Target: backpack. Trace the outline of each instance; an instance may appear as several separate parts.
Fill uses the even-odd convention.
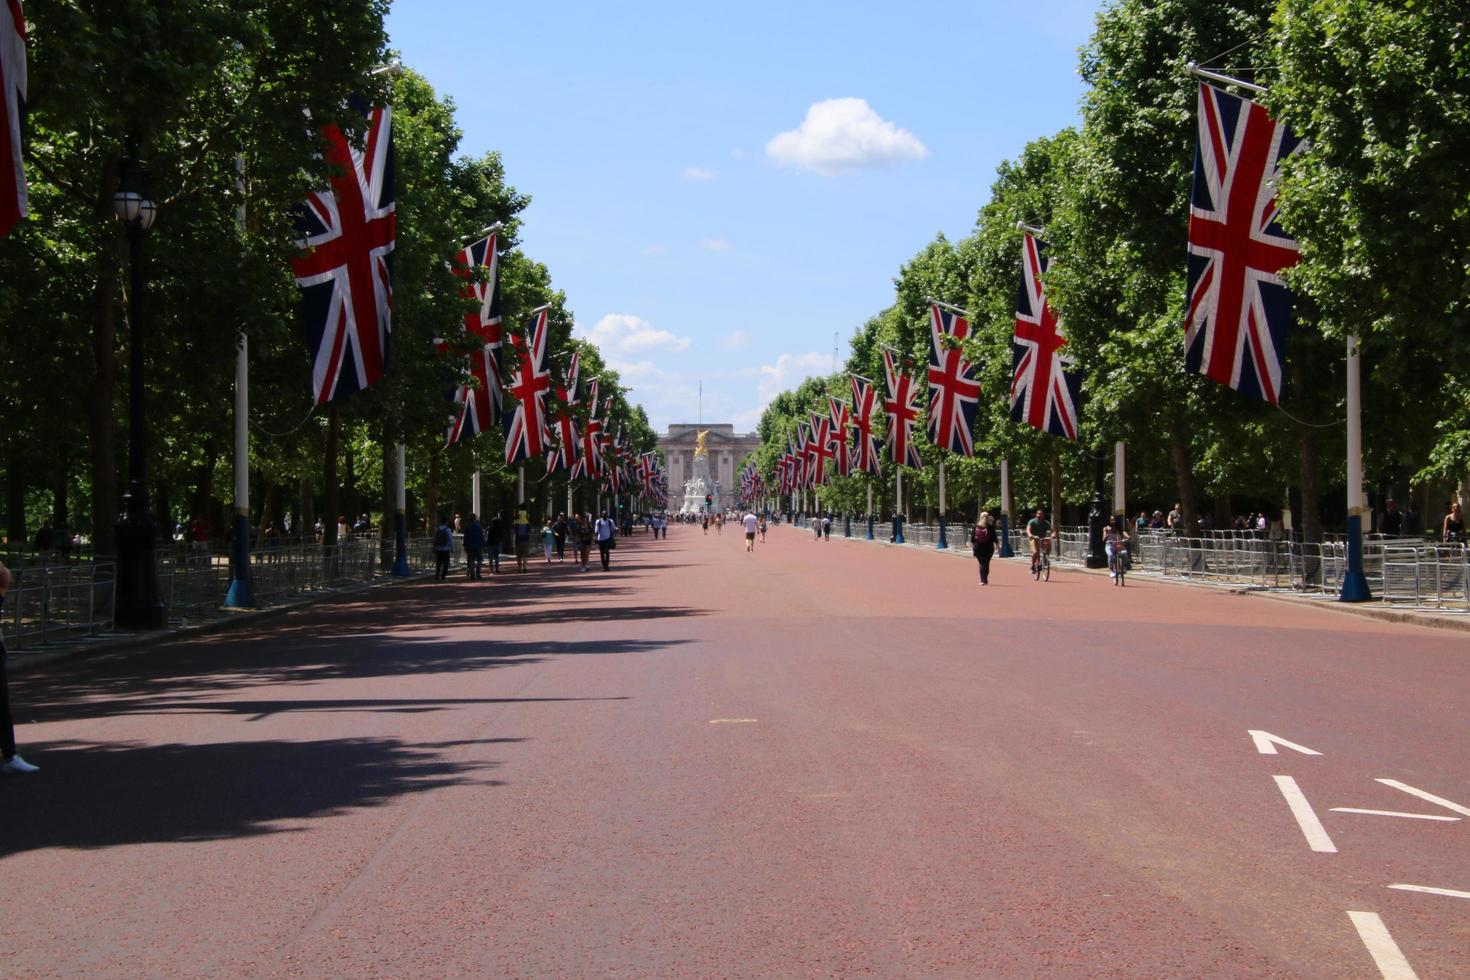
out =
[[[977,525],[972,532],[972,545],[978,548],[990,544],[991,540],[991,533],[990,528],[986,525]]]
[[[442,525],[435,531],[434,544],[436,548],[448,548],[451,543],[451,533],[447,526]]]

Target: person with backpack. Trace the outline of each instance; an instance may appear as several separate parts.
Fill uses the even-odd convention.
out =
[[[982,510],[972,531],[971,540],[972,552],[978,562],[980,582],[981,586],[988,585],[990,563],[995,550],[997,537],[994,518],[986,511]]]
[[[485,532],[475,513],[471,513],[465,526],[463,541],[467,566],[467,577],[472,580],[479,580],[483,578],[482,571],[483,552],[485,545]]]
[[[449,561],[452,544],[452,533],[447,517],[441,515],[433,536],[433,547],[436,565],[435,580],[440,581],[446,580],[448,576]]]

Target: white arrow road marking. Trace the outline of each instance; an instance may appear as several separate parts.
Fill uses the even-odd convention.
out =
[[[707,724],[748,724],[755,723],[759,720],[755,718],[720,718],[710,720]]]
[[[1461,805],[1393,779],[1380,778],[1376,781],[1463,815],[1470,816],[1470,808]]]
[[[1325,853],[1337,853],[1336,847],[1294,779],[1289,776],[1277,775],[1273,777],[1312,850]]]
[[[1416,892],[1451,897],[1470,899],[1470,891],[1466,891],[1408,884],[1394,884],[1387,886],[1392,889]]]
[[[1347,911],[1349,916],[1361,939],[1385,980],[1418,980],[1416,975],[1377,913],[1358,911]]]
[[[1357,808],[1341,807],[1335,807],[1330,809],[1334,812],[1349,813],[1434,821],[1457,822],[1461,818],[1447,816]]]
[[[1290,749],[1302,754],[1315,756],[1323,754],[1265,731],[1255,730],[1248,730],[1248,734],[1252,737],[1256,748],[1260,754],[1278,754],[1277,745]]]

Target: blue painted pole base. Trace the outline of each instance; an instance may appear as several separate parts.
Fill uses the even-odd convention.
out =
[[[1350,515],[1347,524],[1347,566],[1339,599],[1344,602],[1361,602],[1370,601],[1372,597],[1363,566],[1362,537],[1362,515]]]
[[[236,514],[234,524],[234,537],[232,551],[232,579],[225,598],[224,605],[229,608],[252,608],[256,605],[250,581],[249,538],[248,518],[244,515]]]
[[[946,533],[947,529],[947,520],[942,514],[939,518],[939,531],[936,549],[948,549],[948,545]]]
[[[875,524],[874,517],[870,514],[867,519],[866,540],[870,541],[875,540],[874,525]]]
[[[844,514],[844,538],[852,538],[851,519],[850,514]]]
[[[1014,557],[1014,552],[1011,541],[1008,524],[1008,517],[1004,512],[1000,516],[1000,540],[999,557],[1004,558],[1009,558]]]
[[[893,542],[897,544],[904,544],[905,540],[903,532],[903,517],[900,515],[895,515],[893,523],[894,529]]]
[[[410,572],[406,554],[406,531],[405,516],[398,512],[395,516],[395,556],[391,574],[395,577],[408,577]]]

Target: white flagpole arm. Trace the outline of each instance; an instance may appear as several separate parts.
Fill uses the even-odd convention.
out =
[[[1201,68],[1195,62],[1189,62],[1185,67],[1186,72],[1195,77],[1225,85],[1237,87],[1256,94],[1264,94],[1268,91],[1265,87]]]
[[[968,318],[974,319],[974,314],[960,307],[942,301],[934,297],[930,296],[925,298],[929,303],[962,315]]]
[[[476,240],[503,229],[504,223],[498,221],[470,235],[461,236],[460,241],[465,242]]]
[[[1025,231],[1037,237],[1045,237],[1045,229],[1027,223],[1022,221],[1017,221],[1015,227],[1019,230]]]

